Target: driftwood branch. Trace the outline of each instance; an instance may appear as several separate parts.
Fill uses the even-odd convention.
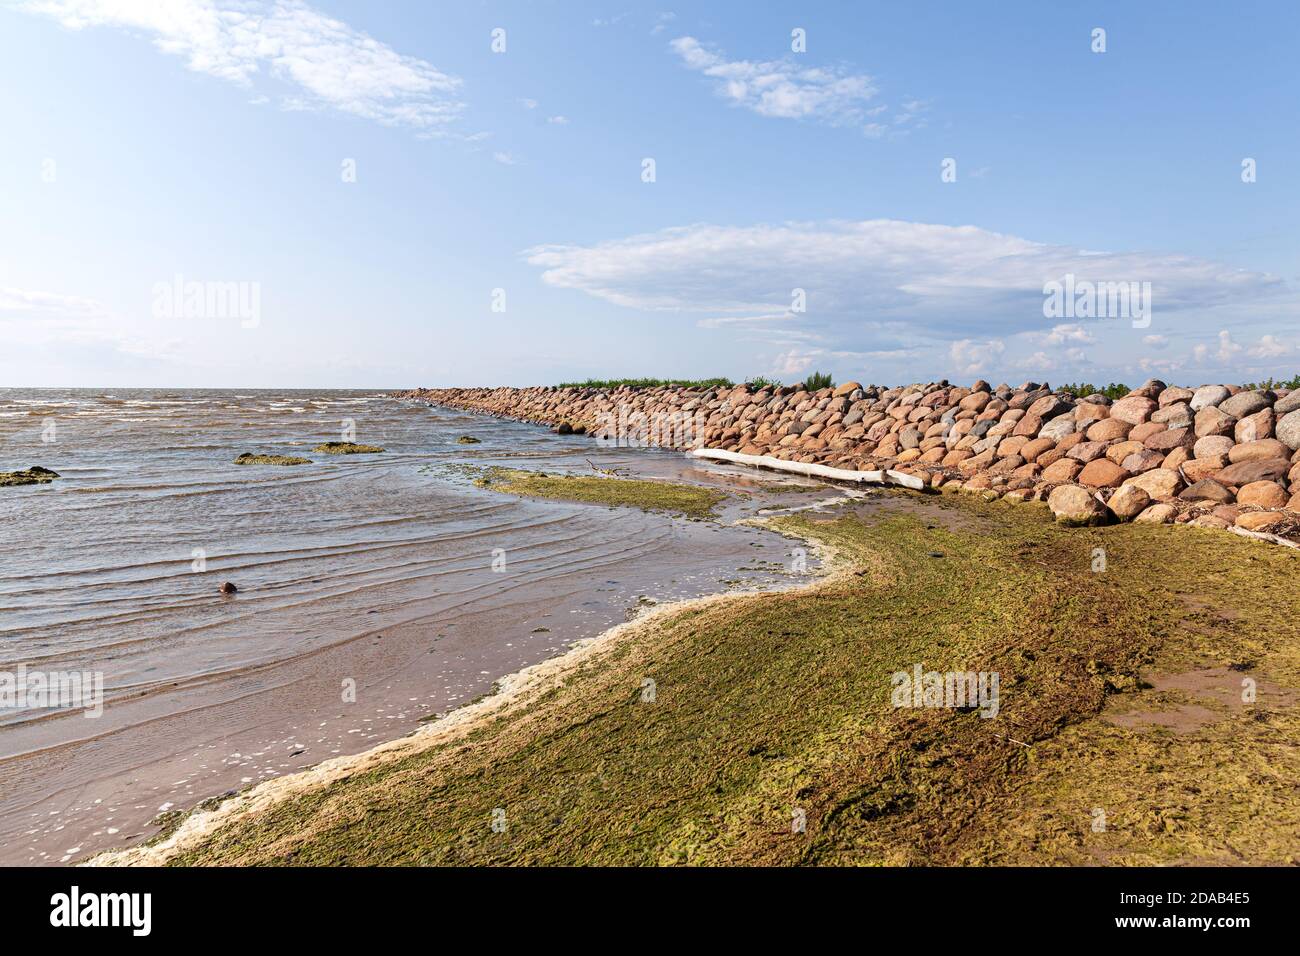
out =
[[[894,470],[850,471],[812,463],[801,463],[765,456],[748,455],[717,449],[700,448],[692,452],[697,457],[718,460],[793,473],[811,477],[819,477],[842,481],[871,484],[892,484],[919,491],[926,487],[923,479]]]

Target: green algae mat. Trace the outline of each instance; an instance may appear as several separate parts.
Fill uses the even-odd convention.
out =
[[[633,626],[595,648],[552,686],[445,741],[289,799],[214,832],[171,862],[183,864],[752,864],[957,865],[1294,864],[1300,848],[1300,553],[1209,531],[1160,525],[1068,530],[1051,524],[1039,506],[888,495],[854,513],[779,519],[779,530],[823,542],[841,570],[806,590],[709,601]],[[893,707],[890,676],[920,666],[933,671],[986,671],[1000,674],[1000,706],[992,719],[973,709]]]
[[[530,497],[539,497],[620,507],[635,507],[643,510],[675,513],[694,518],[712,517],[714,507],[727,497],[726,493],[716,489],[673,482],[590,475],[549,474],[540,472],[494,467],[474,482],[480,487]]]

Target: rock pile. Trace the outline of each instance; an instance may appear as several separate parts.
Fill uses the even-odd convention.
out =
[[[559,433],[599,433],[608,438],[677,447],[708,447],[856,470],[892,468],[922,477],[933,489],[974,491],[989,499],[1045,500],[1059,519],[1070,524],[1130,520],[1294,534],[1300,523],[1300,391],[1247,390],[1226,384],[1184,388],[1152,380],[1117,401],[1095,394],[1081,398],[1029,381],[1016,388],[979,381],[966,388],[942,382],[891,388],[848,383],[811,393],[798,386],[701,389],[678,387],[598,389],[576,388],[417,389],[401,397],[550,425]]]

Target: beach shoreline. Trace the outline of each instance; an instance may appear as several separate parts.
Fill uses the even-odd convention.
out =
[[[89,392],[42,394],[26,400],[42,415],[51,401],[69,418],[67,444],[48,450],[64,477],[48,487],[7,489],[0,506],[24,515],[17,546],[0,578],[9,603],[10,664],[103,672],[103,714],[90,721],[77,712],[7,714],[0,757],[0,861],[23,865],[64,865],[100,851],[149,839],[194,805],[403,735],[489,691],[495,678],[560,654],[574,641],[598,635],[641,605],[779,581],[788,557],[780,536],[729,524],[756,508],[771,485],[729,469],[702,466],[677,453],[610,450],[529,427],[372,396],[139,392],[106,399]],[[593,467],[727,494],[718,521],[688,521],[641,509],[623,509],[614,523],[605,507],[505,494],[474,487],[472,476],[500,467],[595,475]],[[388,450],[378,455],[329,456],[292,469],[234,463],[242,450],[311,447],[341,415],[353,415],[361,437]],[[74,442],[71,438],[106,416],[127,419],[116,441]],[[74,552],[56,545],[71,533],[88,545]],[[223,580],[238,584],[238,594],[220,593]]]
[[[593,637],[574,642],[568,651],[494,680],[493,692],[405,735],[353,755],[332,758],[303,771],[259,783],[246,792],[228,797],[211,809],[194,809],[167,837],[138,846],[105,851],[77,865],[86,866],[159,866],[212,836],[222,828],[258,814],[282,802],[440,745],[450,743],[485,727],[498,718],[526,706],[580,668],[595,665],[621,641],[645,636],[663,621],[689,611],[700,610],[765,593],[810,593],[848,572],[843,560],[829,543],[811,538],[797,539],[814,551],[825,572],[800,585],[763,591],[726,591],[649,607],[631,621],[620,623]]]

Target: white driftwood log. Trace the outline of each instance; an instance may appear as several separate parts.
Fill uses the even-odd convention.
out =
[[[819,477],[836,480],[873,484],[893,484],[915,490],[923,490],[925,486],[923,479],[894,470],[853,471],[811,463],[800,463],[767,456],[750,455],[718,449],[700,448],[691,453],[697,457],[718,460],[798,474],[810,477]]]
[[[1277,535],[1264,532],[1252,531],[1234,526],[1226,530],[1241,536],[1265,541],[1295,549],[1300,549],[1300,544],[1281,537]]]

